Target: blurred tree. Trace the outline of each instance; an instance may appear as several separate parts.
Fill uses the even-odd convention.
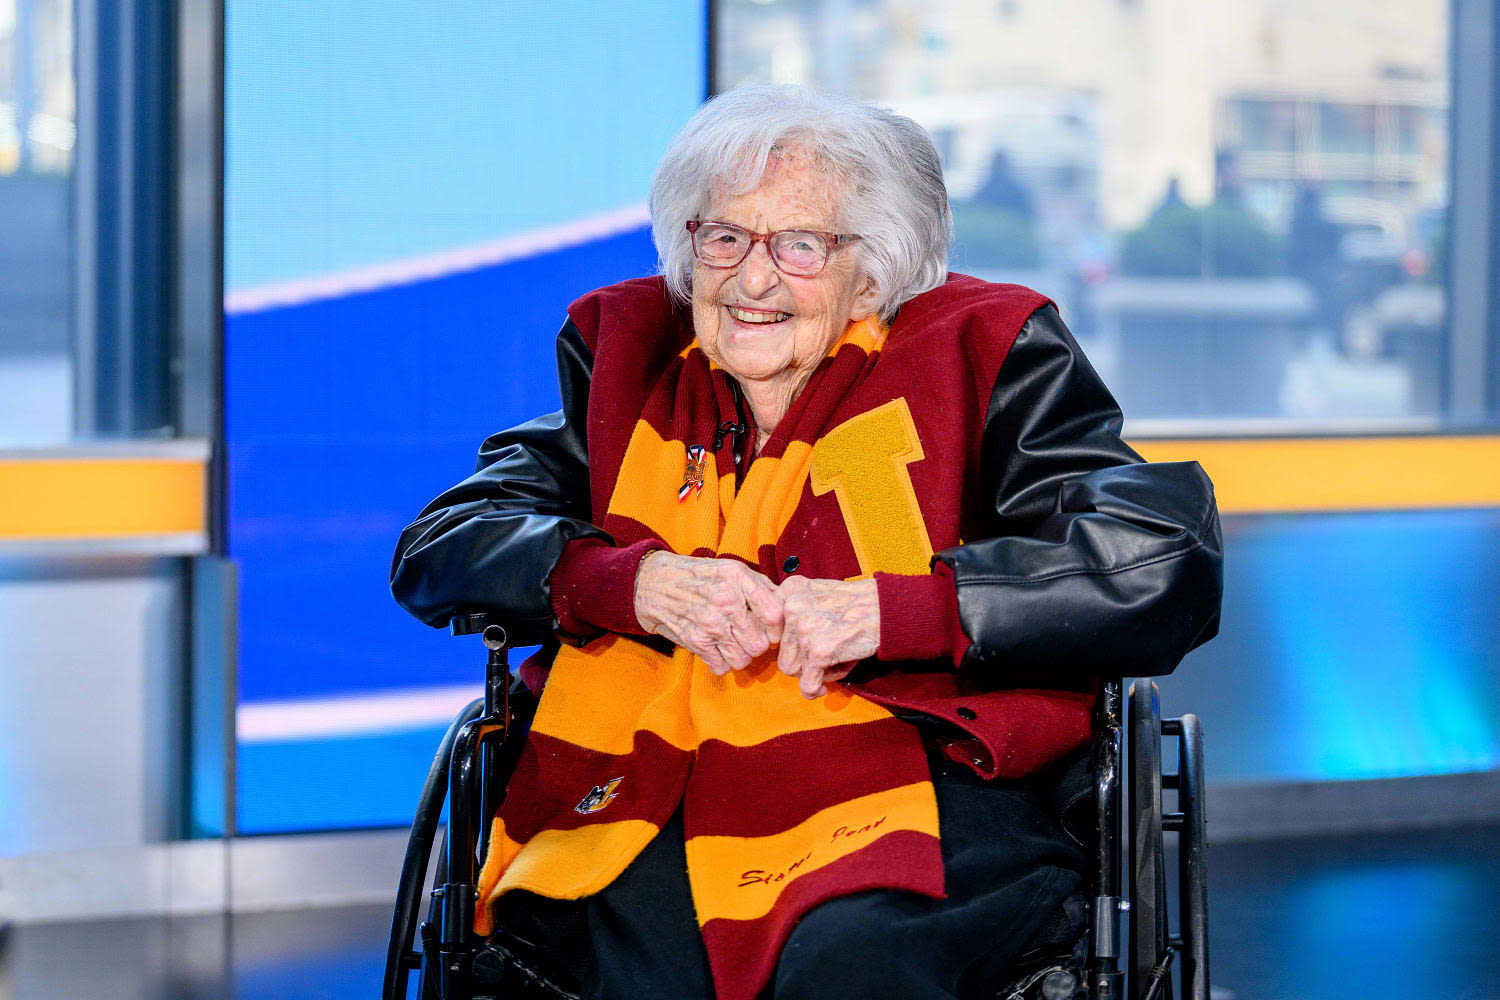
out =
[[[989,175],[973,196],[972,202],[1007,210],[1019,216],[1029,224],[1035,220],[1035,211],[1030,192],[1015,172],[1008,154],[1000,150],[992,159]]]
[[[1032,269],[1041,265],[1041,252],[1034,228],[1026,217],[1010,209],[974,202],[959,202],[952,205],[955,233],[954,263],[958,270],[1010,269]]]
[[[1124,236],[1121,246],[1120,265],[1123,273],[1142,276],[1219,277],[1260,277],[1281,273],[1285,253],[1282,244],[1255,215],[1233,201],[1223,199],[1203,208],[1165,201],[1140,227]]]

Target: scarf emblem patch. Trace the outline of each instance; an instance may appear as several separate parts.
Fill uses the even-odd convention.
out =
[[[703,445],[694,445],[688,446],[683,482],[678,491],[677,497],[679,503],[685,502],[690,495],[697,495],[703,488],[705,481],[706,450]]]
[[[604,786],[594,786],[588,794],[575,807],[575,812],[586,815],[599,812],[617,797],[616,789],[623,780],[623,775],[610,780]]]

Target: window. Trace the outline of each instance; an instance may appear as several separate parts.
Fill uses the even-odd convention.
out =
[[[97,0],[0,0],[0,446],[55,446],[76,439],[168,438],[178,431],[182,368],[174,299],[176,291],[177,63],[173,46],[179,5],[153,0],[124,5]]]
[[[1121,401],[1134,433],[1277,427],[1424,429],[1442,424],[1453,365],[1444,287],[1448,213],[1449,7],[1438,0],[1372,6],[1348,0],[1319,0],[1293,7],[1256,0],[1182,8],[1190,23],[1153,16],[1149,5],[1083,0],[1065,4],[927,4],[893,0],[855,7],[833,0],[794,3],[718,0],[717,90],[755,81],[807,84],[885,103],[921,122],[938,139],[956,217],[953,269],[1031,285],[1052,296]]]
[[[54,443],[71,435],[73,379],[69,349],[72,236],[70,201],[75,137],[72,0],[0,0],[0,444]]]

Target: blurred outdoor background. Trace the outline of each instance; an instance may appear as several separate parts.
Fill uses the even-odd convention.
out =
[[[958,236],[953,269],[1032,285],[1055,297],[1138,431],[1161,422],[1283,421],[1301,426],[1359,421],[1428,426],[1448,416],[1445,260],[1449,206],[1450,5],[1440,0],[1320,0],[1310,3],[1264,0],[1199,5],[1111,0],[961,0],[937,5],[899,0],[780,3],[727,0],[720,5],[718,86],[768,80],[838,90],[893,106],[927,126],[943,154]]]

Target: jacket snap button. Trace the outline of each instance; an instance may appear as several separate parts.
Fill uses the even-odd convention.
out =
[[[783,565],[783,571],[786,573],[795,573],[798,569],[800,565],[800,559],[795,555],[791,555],[785,561]]]
[[[967,707],[959,707],[956,713],[958,717],[966,721],[971,721],[977,718],[975,711]]]

